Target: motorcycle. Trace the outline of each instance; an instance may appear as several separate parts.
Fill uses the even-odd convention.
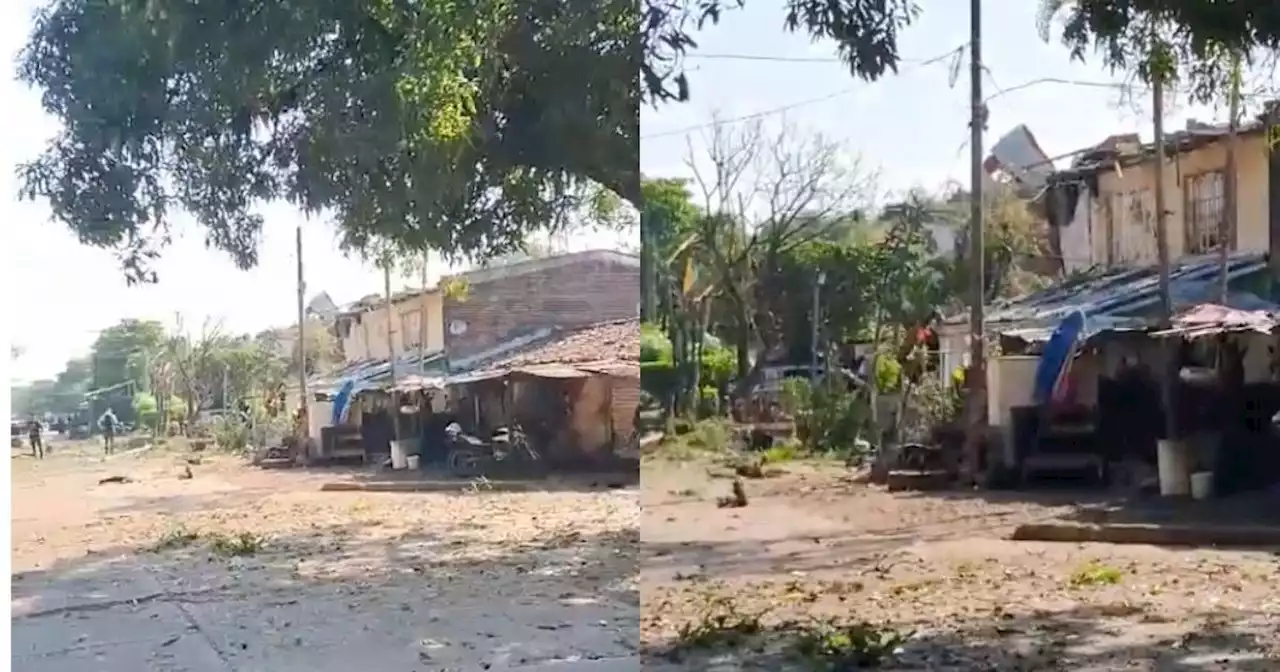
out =
[[[475,478],[489,475],[496,470],[519,471],[541,462],[541,456],[530,444],[527,436],[519,425],[498,428],[487,442],[463,431],[459,423],[452,423],[445,429],[449,447],[446,460],[449,472],[458,478]]]

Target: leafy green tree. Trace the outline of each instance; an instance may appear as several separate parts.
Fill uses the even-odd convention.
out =
[[[167,336],[163,325],[157,321],[126,319],[102,331],[91,347],[92,377],[94,388],[104,388],[132,382],[140,391],[148,388],[149,360],[157,356]]]
[[[467,3],[264,0],[207,4],[162,0],[51,0],[38,15],[19,63],[19,79],[42,91],[44,106],[63,126],[42,155],[22,169],[23,191],[27,197],[48,199],[54,216],[87,244],[120,251],[129,280],[155,280],[151,264],[170,238],[170,213],[186,209],[205,228],[210,246],[227,251],[242,269],[256,265],[263,220],[255,209],[265,201],[286,200],[307,212],[332,215],[347,246],[360,251],[384,242],[405,251],[437,250],[448,256],[488,256],[514,250],[528,232],[553,226],[566,212],[595,199],[594,184],[639,204],[638,125],[639,14],[631,0],[483,0]]]

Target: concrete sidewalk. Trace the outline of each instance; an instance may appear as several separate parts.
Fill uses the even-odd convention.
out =
[[[91,578],[15,581],[12,619],[13,669],[28,672],[295,672],[350,672],[354,670],[544,670],[548,672],[639,671],[637,606],[593,600],[508,599],[496,604],[451,604],[428,585],[376,588],[347,585],[305,585],[267,591],[252,588],[204,589],[176,592],[140,565],[125,565]]]

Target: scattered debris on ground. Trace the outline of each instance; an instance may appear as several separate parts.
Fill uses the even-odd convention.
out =
[[[644,480],[641,630],[646,670],[843,670],[870,667],[891,670],[1075,670],[1105,672],[1120,669],[1280,670],[1280,601],[1272,587],[1280,575],[1280,563],[1267,551],[1011,541],[1014,528],[1072,515],[1079,507],[1070,497],[1016,497],[1016,493],[892,492],[862,482],[846,469],[795,462],[779,477],[753,482],[750,508],[712,506],[699,495],[718,480],[715,458],[647,463]]]

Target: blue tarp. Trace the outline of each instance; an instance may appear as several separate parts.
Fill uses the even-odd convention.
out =
[[[1058,386],[1068,368],[1080,342],[1081,335],[1086,329],[1087,320],[1083,311],[1076,311],[1062,320],[1045,345],[1035,375],[1035,386],[1033,390],[1033,401],[1037,404],[1045,404],[1051,401]]]
[[[330,425],[335,426],[342,424],[346,416],[350,399],[355,389],[356,381],[350,378],[342,381],[340,388],[333,400],[332,415]]]

